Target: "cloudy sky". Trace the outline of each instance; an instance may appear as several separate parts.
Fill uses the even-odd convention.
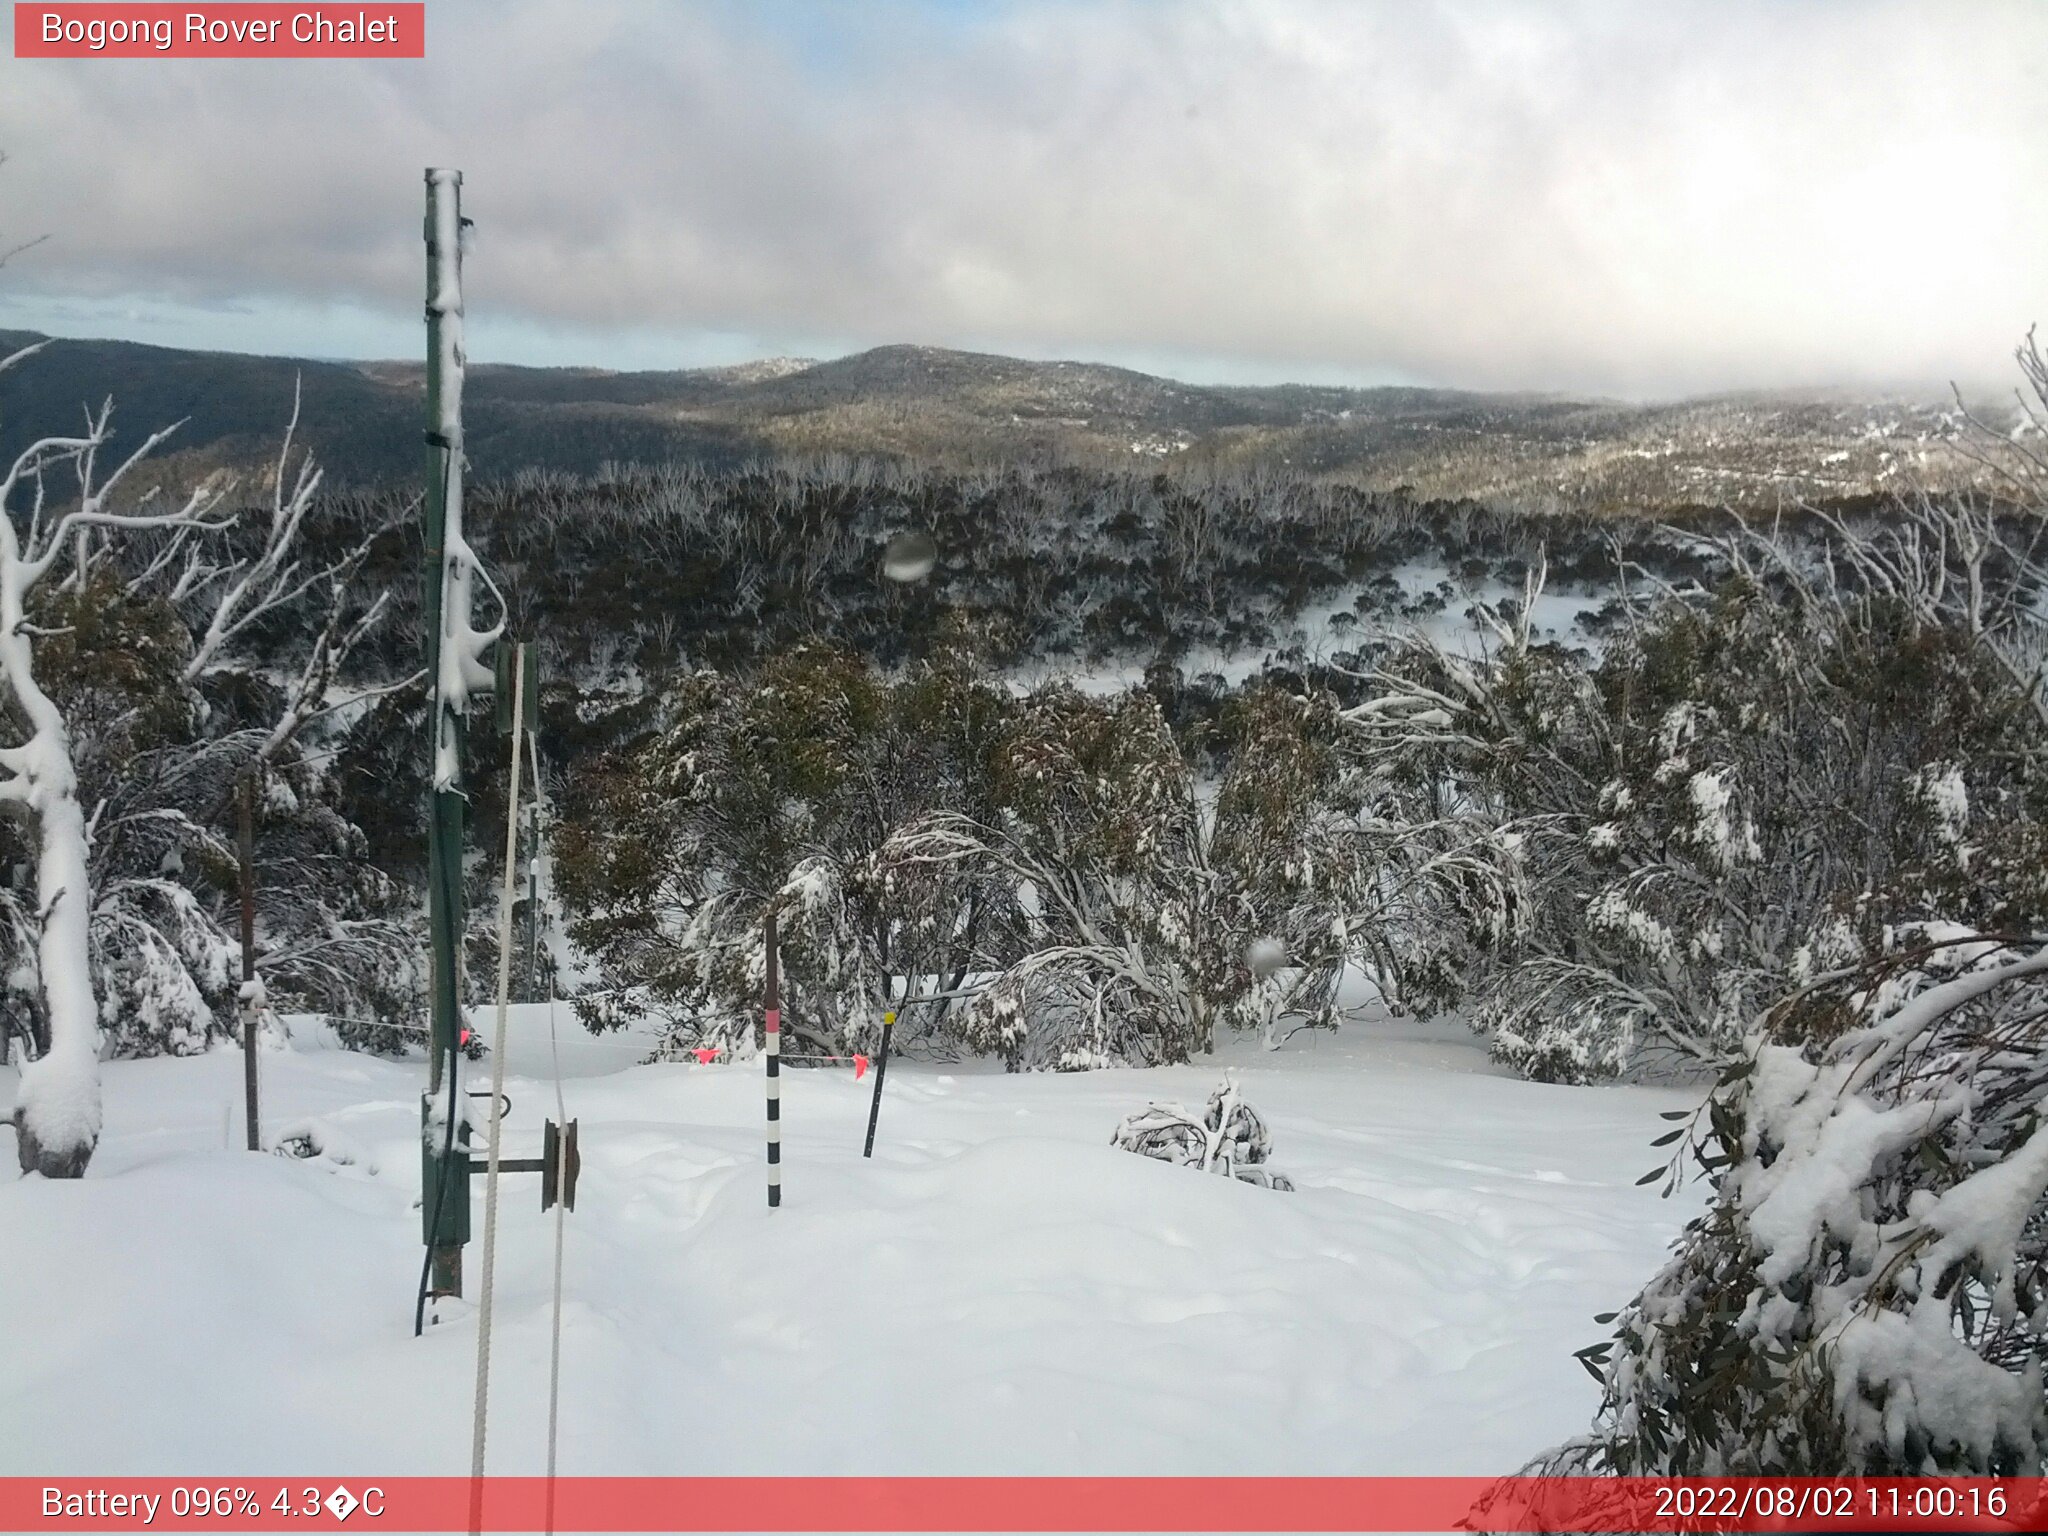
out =
[[[1751,385],[2002,380],[2013,343],[2048,307],[2048,5],[2033,3],[1423,3],[1419,0],[814,0],[431,1],[426,61],[0,60],[0,245],[49,234],[0,273],[0,325],[186,345],[343,357],[419,353],[421,167],[459,165],[480,238],[467,269],[473,355],[481,360],[671,368],[773,354],[830,355],[892,340],[1112,361],[1202,380],[1444,383],[1658,395]]]

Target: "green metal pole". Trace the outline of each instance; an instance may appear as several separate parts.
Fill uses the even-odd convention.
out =
[[[428,674],[433,691],[429,736],[430,1079],[423,1105],[423,1238],[430,1249],[429,1294],[437,1296],[462,1294],[462,1248],[469,1236],[468,1147],[460,1080],[459,936],[463,925],[462,874],[464,804],[459,773],[467,734],[464,719],[445,697],[443,658],[446,541],[451,497],[461,497],[461,428],[460,172],[429,169],[426,173],[427,321],[427,471],[422,588]],[[444,1119],[452,1113],[459,1120],[451,1142]]]

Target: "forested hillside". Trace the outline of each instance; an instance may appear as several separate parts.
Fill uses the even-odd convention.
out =
[[[735,367],[649,372],[473,365],[466,381],[468,447],[481,473],[505,479],[529,469],[587,476],[611,467],[679,464],[721,471],[764,459],[834,455],[977,472],[1072,467],[1108,472],[1133,465],[1207,477],[1265,472],[1432,500],[1471,501],[1510,511],[1672,515],[1727,506],[1766,513],[1799,503],[1995,482],[1950,449],[1964,421],[1956,401],[1938,392],[1746,394],[1652,403],[1443,389],[1199,386],[1092,363],[1035,361],[917,346],[887,346],[827,361],[777,360]],[[329,465],[333,484],[367,489],[415,481],[424,469],[419,436],[425,376],[419,363],[342,363],[185,351],[117,342],[58,340],[41,352],[35,381],[0,375],[0,453],[77,424],[80,410],[116,389],[127,426],[184,421],[169,454],[198,468],[260,461],[280,430],[294,380],[304,378],[306,440]],[[1976,402],[1974,409],[2003,432],[2022,424],[2009,399]],[[0,332],[0,348],[38,339]]]

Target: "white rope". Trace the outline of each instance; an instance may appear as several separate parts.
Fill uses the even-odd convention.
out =
[[[562,1093],[562,1078],[556,1029],[554,984],[551,976],[549,988],[549,1032],[558,1120],[556,1190],[552,1333],[549,1377],[546,1532],[552,1536],[555,1491],[563,1293],[563,1263],[566,1203],[567,1116]]]
[[[485,1465],[486,1421],[493,1307],[493,1286],[500,1162],[500,1137],[509,999],[512,918],[517,868],[518,811],[520,798],[524,676],[524,644],[515,647],[510,791],[507,806],[507,847],[498,934],[497,1027],[493,1059],[490,1141],[485,1198],[485,1226],[479,1319],[472,1453],[471,1532],[480,1532],[481,1491]]]
[[[564,1100],[557,1028],[555,979],[551,969],[549,980],[549,1036],[559,1131],[556,1146],[557,1155],[552,1329],[549,1380],[546,1519],[545,1528],[549,1536],[553,1534],[557,1467],[558,1419],[562,1322],[568,1142],[567,1137],[568,1118]],[[536,809],[542,813],[536,819],[536,845],[530,856],[539,861],[538,825],[546,819],[545,792],[540,775],[536,736],[530,736]]]

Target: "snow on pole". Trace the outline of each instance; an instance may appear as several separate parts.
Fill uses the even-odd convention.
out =
[[[539,927],[540,817],[538,766],[536,759],[534,797],[530,812],[530,854],[527,866],[528,885],[527,908],[527,939],[523,993],[527,1002],[539,1001],[537,986],[537,962]]]
[[[779,1206],[781,1194],[781,1132],[779,1067],[780,1045],[780,1014],[776,916],[772,910],[766,916],[764,934],[766,984],[765,991],[765,1053],[768,1204],[771,1209]]]
[[[459,934],[463,927],[462,876],[465,806],[461,769],[466,733],[465,718],[472,692],[490,687],[491,672],[482,659],[504,626],[481,632],[472,623],[472,578],[483,574],[464,538],[462,509],[465,460],[461,409],[466,359],[463,335],[461,172],[430,168],[425,172],[427,271],[427,470],[422,586],[428,669],[434,691],[430,728],[429,889],[431,1036],[429,1088],[423,1103],[423,1217],[430,1272],[427,1290],[432,1295],[461,1295],[461,1251],[469,1236],[467,1126],[460,1080]],[[445,1123],[437,1120],[436,1097],[446,1091],[451,1105]]]
[[[547,1482],[544,1527],[549,1536],[553,1536],[557,1471],[558,1421],[563,1291],[563,1258],[565,1242],[565,1217],[569,1202],[565,1197],[555,1203],[555,1218],[546,1474]],[[555,985],[551,975],[548,999],[549,1039],[558,1122],[565,1126],[572,1124],[566,1114],[555,1015]],[[569,1147],[566,1137],[557,1141],[557,1161],[554,1175],[558,1189],[570,1189],[567,1160]],[[535,794],[539,794],[538,761],[535,757]]]
[[[427,173],[427,460],[422,586],[427,668],[434,692],[430,734],[428,893],[430,940],[430,1079],[423,1107],[423,1218],[431,1272],[426,1289],[433,1295],[461,1295],[461,1250],[468,1237],[469,1200],[464,1127],[457,1122],[461,1104],[457,933],[461,925],[462,800],[459,772],[463,719],[449,707],[442,661],[447,591],[445,539],[451,501],[459,508],[461,492],[460,173],[430,169]],[[437,1124],[436,1104],[445,1082],[449,1105],[444,1124]]]

